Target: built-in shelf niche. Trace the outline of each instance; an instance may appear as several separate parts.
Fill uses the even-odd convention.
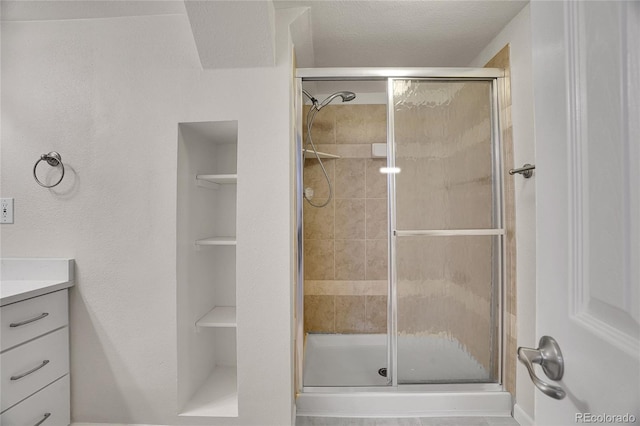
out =
[[[181,416],[238,417],[236,330],[236,251],[237,155],[237,121],[179,123],[178,175],[178,318],[179,323],[178,390]],[[222,248],[199,249],[206,246]]]

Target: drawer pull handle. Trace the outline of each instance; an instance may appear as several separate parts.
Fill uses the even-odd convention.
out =
[[[16,376],[11,376],[9,380],[14,381],[21,379],[26,376],[31,374],[42,368],[50,362],[49,360],[44,360],[41,364],[34,368],[26,372]]]
[[[15,323],[11,323],[10,326],[12,328],[21,326],[40,320],[48,316],[50,314],[46,312],[38,316],[21,322]]]
[[[37,422],[34,426],[39,426],[47,420],[51,415],[51,413],[45,413],[44,416],[44,418]]]

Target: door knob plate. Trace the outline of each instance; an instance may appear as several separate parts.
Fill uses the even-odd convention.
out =
[[[544,361],[542,364],[542,369],[548,378],[555,381],[559,380],[563,377],[564,369],[564,362],[562,353],[558,344],[555,339],[549,336],[542,336],[539,342],[539,349],[542,355]]]

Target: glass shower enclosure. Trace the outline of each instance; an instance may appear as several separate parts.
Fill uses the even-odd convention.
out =
[[[499,133],[497,81],[503,71],[495,69],[406,69],[402,70],[370,69],[299,69],[297,79],[297,152],[298,277],[296,301],[296,361],[298,392],[313,392],[334,388],[363,390],[368,388],[416,386],[453,389],[457,386],[499,387],[501,383],[502,345],[502,305],[504,272],[503,175]],[[378,80],[386,86],[384,106],[365,106],[371,111],[386,108],[386,159],[334,158],[336,186],[340,184],[340,171],[361,161],[365,164],[367,182],[374,178],[386,180],[386,248],[387,276],[384,282],[386,298],[367,296],[373,292],[366,279],[357,283],[338,281],[336,289],[355,285],[365,296],[365,319],[386,314],[386,328],[364,327],[350,333],[317,331],[305,324],[305,315],[315,315],[315,301],[304,292],[327,284],[304,275],[305,255],[312,253],[304,247],[318,242],[305,240],[305,215],[319,215],[306,205],[303,195],[306,181],[317,160],[303,154],[306,136],[303,112],[302,84],[335,81],[342,88],[360,80]],[[331,119],[343,129],[349,120],[340,121],[340,115],[353,115],[366,107],[336,105]],[[335,212],[345,203],[366,208],[365,221],[371,217],[369,198],[360,202],[337,198]],[[352,302],[345,296],[334,296],[334,311],[340,309]],[[333,226],[339,228],[340,213],[333,213]],[[369,249],[370,236],[364,235],[367,254]],[[336,234],[333,245],[343,244]],[[372,97],[363,96],[360,106]],[[343,252],[333,249],[334,258]],[[356,152],[345,148],[339,152]]]

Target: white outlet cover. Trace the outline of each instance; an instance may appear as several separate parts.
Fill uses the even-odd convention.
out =
[[[6,224],[10,224],[14,223],[14,207],[13,209],[14,203],[14,198],[0,198],[0,223]]]

